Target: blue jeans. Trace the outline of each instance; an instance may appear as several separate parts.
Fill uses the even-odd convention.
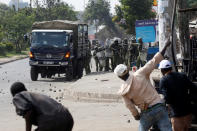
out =
[[[148,131],[151,127],[153,125],[157,125],[160,130],[161,131],[172,131],[172,127],[169,119],[167,110],[165,106],[164,105],[160,105],[160,106],[154,108],[153,106],[152,110],[146,112],[142,112],[141,115],[139,129],[139,131]]]

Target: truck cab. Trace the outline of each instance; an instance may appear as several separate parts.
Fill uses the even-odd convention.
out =
[[[42,78],[47,77],[49,78],[56,73],[66,72],[65,71],[65,67],[68,66],[70,57],[72,55],[72,51],[70,47],[72,46],[72,30],[32,30],[31,40],[30,55],[30,59],[29,63],[31,67],[31,78],[33,81],[37,80],[38,76],[39,72],[40,73]]]
[[[58,74],[65,74],[67,80],[71,80],[75,78],[81,78],[83,75],[84,64],[86,62],[88,55],[88,51],[90,47],[88,45],[88,25],[84,23],[81,23],[77,21],[57,20],[50,21],[36,22],[32,25],[32,31],[30,37],[30,44],[31,44],[29,56],[29,64],[31,67],[30,73],[32,81],[37,81],[39,74],[40,74],[42,78],[50,78]]]

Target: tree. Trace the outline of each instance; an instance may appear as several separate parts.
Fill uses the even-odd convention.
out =
[[[6,11],[10,9],[6,4],[1,4],[0,2],[0,11]]]
[[[0,19],[1,17],[0,22],[0,42],[2,42],[5,38],[4,24],[4,21],[5,17],[4,17],[6,13],[7,12],[11,9],[6,5],[4,4],[0,4]]]
[[[195,0],[188,0],[187,3],[188,1],[188,6],[191,7],[197,7],[197,1]]]
[[[138,20],[150,19],[155,18],[155,14],[152,11],[152,0],[120,0],[120,8],[116,9],[116,16],[120,17],[121,18],[118,18],[120,20],[124,20],[123,24],[121,24],[122,27],[126,29],[128,33],[132,33],[135,34],[135,21]],[[119,16],[120,12],[122,12],[122,15],[120,16]],[[123,14],[123,19],[122,17]],[[121,8],[121,11],[120,10]]]
[[[39,6],[35,9],[33,9],[34,15],[35,13],[36,21],[51,20],[59,19],[64,20],[77,20],[76,13],[71,6],[70,7],[67,3],[63,2],[59,2],[55,3],[52,7],[52,5],[48,7],[43,7]]]
[[[47,10],[51,13],[49,14],[47,14],[51,17],[51,21],[53,18],[53,20],[57,19],[66,20],[77,20],[76,13],[72,10],[74,9],[67,4],[68,3],[61,2],[59,3],[57,3],[50,9]]]
[[[113,18],[112,21],[117,22],[120,24],[120,22],[123,18],[123,12],[121,8],[121,6],[117,5],[116,4],[115,9],[116,14]]]
[[[25,10],[21,10],[16,13],[17,12],[11,12],[13,11],[7,12],[7,13],[5,17],[4,24],[4,32],[6,28],[7,39],[15,44],[16,50],[16,52],[21,52],[23,38],[24,34],[26,34],[31,28],[31,26],[34,21],[34,16],[33,14],[29,16],[26,16],[25,14]]]
[[[16,11],[14,6],[11,8],[0,4],[0,43],[3,41],[9,41],[13,43],[17,52],[20,52],[23,47],[25,47],[23,39],[23,37],[26,33],[30,32],[32,24],[36,21],[53,20],[57,19],[66,20],[77,20],[76,13],[71,6],[70,7],[67,3],[61,2],[59,1],[61,0],[46,0],[47,4],[46,8],[45,6],[37,5],[37,8],[25,8],[21,9],[18,11]]]
[[[101,25],[105,25],[110,28],[115,29],[114,23],[112,22],[112,18],[110,14],[110,3],[108,1],[104,0],[99,0],[95,1],[89,0],[89,1],[84,13],[84,18],[86,22],[94,23],[98,26]]]

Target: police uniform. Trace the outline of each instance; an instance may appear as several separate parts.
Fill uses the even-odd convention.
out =
[[[90,64],[92,55],[91,52],[91,46],[90,42],[88,42],[88,46],[87,55],[85,62],[85,70],[86,74],[87,74],[91,73]]]
[[[105,51],[104,47],[99,47],[97,52],[96,55],[98,59],[99,63],[99,71],[102,71],[103,69],[106,65],[105,55]]]
[[[120,49],[121,49],[119,44],[118,39],[115,39],[113,43],[110,48],[111,48],[111,49],[113,52],[113,65],[112,70],[114,70],[114,69],[117,65],[121,63],[121,55],[120,51],[121,53]]]
[[[124,40],[122,43],[122,55],[123,61],[128,67],[128,65],[129,61],[128,63],[129,58],[128,47],[128,41],[129,40],[125,39]]]
[[[98,51],[98,45],[95,45],[95,47],[93,53],[93,57],[95,61],[96,69],[97,73],[98,71],[99,65],[99,61],[97,55],[96,55]]]
[[[143,43],[142,38],[140,38],[138,39],[139,43],[138,49],[139,53],[137,60],[137,63],[136,64],[139,70],[140,66],[141,66],[141,67],[145,65],[146,61],[147,54],[147,50],[144,46]]]
[[[130,44],[129,45],[128,50],[129,54],[128,52],[129,56],[128,62],[129,66],[129,67],[133,66],[131,65],[135,63],[139,53],[138,51],[138,47],[137,43],[132,43]]]
[[[113,67],[112,63],[113,65],[113,58],[112,60],[113,54],[113,53],[111,49],[110,48],[111,44],[112,44],[110,39],[107,39],[105,43],[105,54],[106,60],[105,58],[106,62],[105,71],[109,71],[110,70],[110,66],[109,66],[111,62],[111,69]],[[110,63],[109,61],[110,59]]]

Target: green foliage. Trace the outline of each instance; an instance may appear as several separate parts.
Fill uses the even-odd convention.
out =
[[[6,45],[2,43],[0,43],[0,55],[5,55],[6,49]]]
[[[25,8],[21,9],[17,12],[14,7],[11,8],[3,4],[0,4],[0,42],[5,42],[7,43],[5,47],[6,48],[10,51],[14,49],[12,48],[15,47],[16,51],[17,52],[21,52],[22,49],[26,49],[28,44],[23,41],[23,37],[26,33],[31,31],[31,27],[34,22],[36,21],[53,20],[57,19],[66,20],[77,20],[76,14],[72,7],[71,7],[67,4],[63,2],[60,2],[60,0],[47,0],[47,4],[46,7],[41,5],[37,5],[37,8]],[[4,50],[4,46],[1,44],[1,49]]]
[[[119,20],[121,26],[126,29],[128,33],[132,33],[135,34],[135,21],[138,20],[142,20],[155,18],[155,15],[152,11],[152,0],[120,0],[121,5],[119,6],[121,7],[116,7],[116,16],[118,16],[117,20]]]
[[[25,10],[21,10],[17,12],[17,13],[13,11],[7,12],[6,17],[5,15],[5,20],[3,24],[7,35],[6,36],[8,41],[10,41],[14,43],[16,47],[16,52],[21,52],[21,47],[22,49],[20,41],[23,39],[24,34],[25,34],[29,31],[30,31],[32,23],[34,22],[34,16],[33,14],[28,16],[25,14]]]
[[[100,25],[104,24],[109,27],[114,26],[114,23],[112,22],[112,18],[110,14],[110,4],[109,2],[105,0],[101,0],[93,1],[89,0],[89,1],[84,13],[84,17],[85,21],[90,21],[88,22],[94,23],[98,25]]]
[[[189,0],[187,1],[190,8],[192,8],[197,7],[197,1],[195,0]]]
[[[123,20],[124,15],[123,17],[123,13],[121,7],[122,6],[116,5],[115,8],[116,15],[113,17],[113,21],[116,22],[120,22],[121,20],[122,18]]]
[[[7,42],[6,44],[5,42],[5,47],[8,52],[9,50],[9,52],[14,50],[14,46],[13,43],[9,42]]]
[[[46,8],[37,7],[36,9],[33,9],[33,13],[34,11],[36,21],[53,20],[61,19],[62,20],[77,20],[76,13],[74,12],[72,7],[71,7],[67,4],[63,2],[58,2],[60,3],[50,4],[52,5]]]
[[[4,37],[4,33],[3,33],[1,25],[0,26],[0,41],[2,41]]]
[[[69,20],[77,20],[76,15],[75,11],[74,13],[72,6],[71,8],[68,4],[61,2],[63,3],[57,3],[53,8],[51,11],[51,18],[54,19]]]

